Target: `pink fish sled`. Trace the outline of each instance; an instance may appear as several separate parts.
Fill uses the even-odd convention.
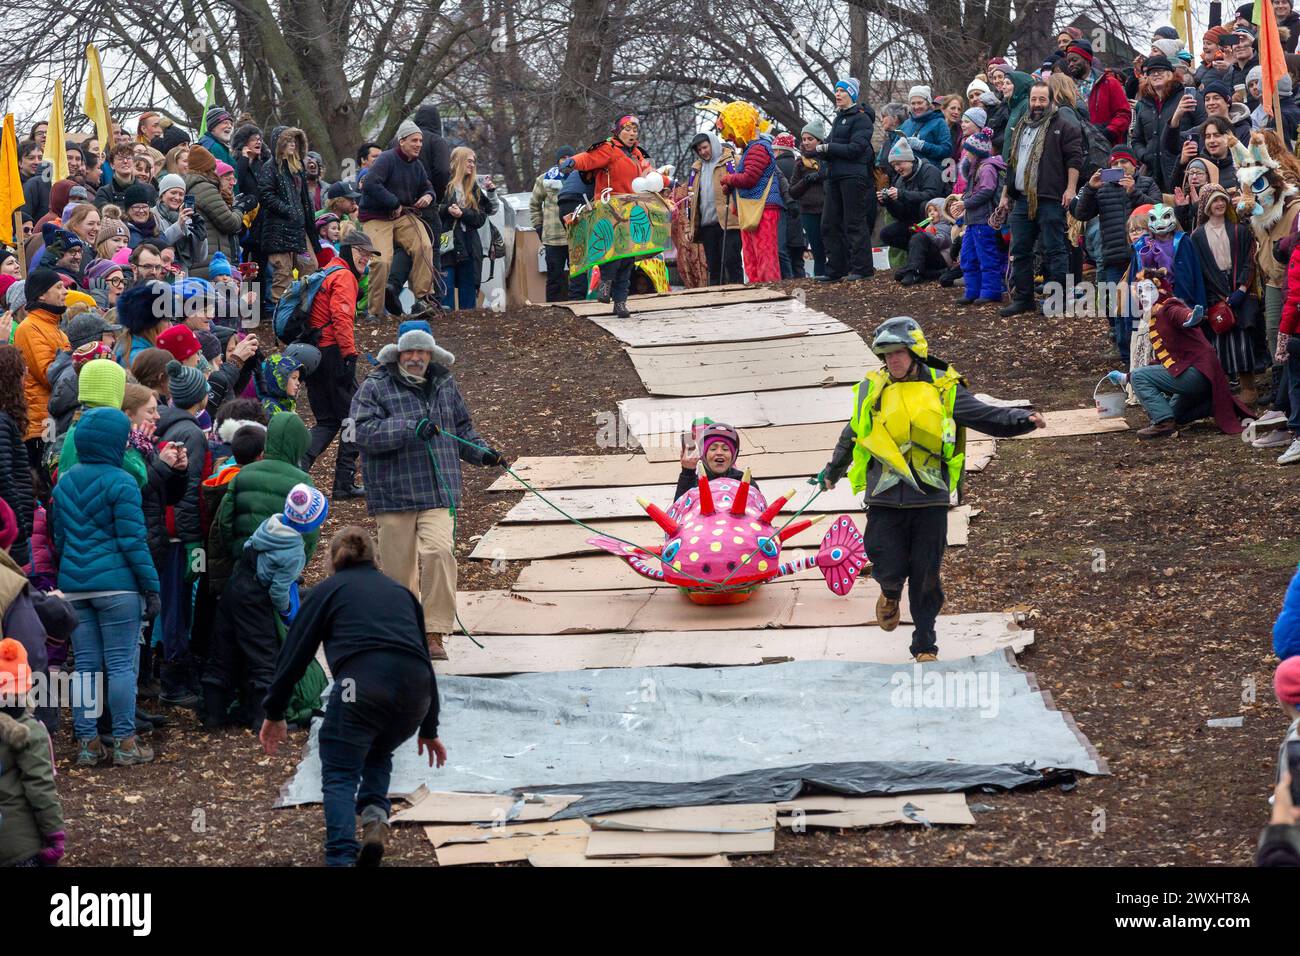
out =
[[[640,498],[638,502],[666,533],[662,546],[643,548],[600,535],[588,539],[588,543],[620,557],[636,572],[655,581],[675,585],[695,603],[707,605],[743,603],[765,582],[815,567],[821,571],[829,588],[838,595],[847,595],[858,577],[868,566],[863,540],[852,519],[844,514],[834,519],[816,554],[782,562],[781,543],[822,519],[800,519],[778,531],[772,524],[794,490],[768,504],[759,491],[751,488],[749,470],[739,482],[729,478],[708,479],[701,473],[697,489],[686,492],[666,511]]]

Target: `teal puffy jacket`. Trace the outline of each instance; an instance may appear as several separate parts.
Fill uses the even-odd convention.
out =
[[[78,463],[62,475],[54,491],[54,541],[59,560],[58,587],[66,593],[112,590],[146,593],[159,591],[159,580],[148,546],[140,491],[137,483],[122,467],[130,425],[125,413],[113,408],[93,408],[84,413],[74,434]]]

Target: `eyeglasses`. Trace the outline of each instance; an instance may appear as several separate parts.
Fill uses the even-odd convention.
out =
[[[125,280],[121,275],[111,277],[106,280],[106,285],[117,286],[125,286]]]

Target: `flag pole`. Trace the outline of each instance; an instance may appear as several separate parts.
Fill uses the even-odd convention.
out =
[[[22,213],[20,209],[13,212],[13,233],[15,241],[15,250],[20,269],[20,279],[26,280],[28,272],[25,245],[22,238]]]

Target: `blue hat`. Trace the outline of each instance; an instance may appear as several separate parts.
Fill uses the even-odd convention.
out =
[[[208,265],[208,270],[209,278],[213,278],[228,277],[233,275],[233,271],[229,261],[223,252],[218,251],[212,255]]]
[[[316,488],[305,483],[298,483],[292,487],[286,498],[283,514],[285,524],[301,534],[307,534],[319,529],[328,516],[329,506],[328,499]]]
[[[415,330],[426,332],[432,335],[432,328],[428,321],[420,319],[409,319],[399,324],[397,337],[400,339],[402,335],[408,331]]]
[[[860,83],[858,79],[849,77],[838,81],[835,85],[834,90],[844,89],[849,95],[852,101],[856,103],[858,100],[860,92]]]

